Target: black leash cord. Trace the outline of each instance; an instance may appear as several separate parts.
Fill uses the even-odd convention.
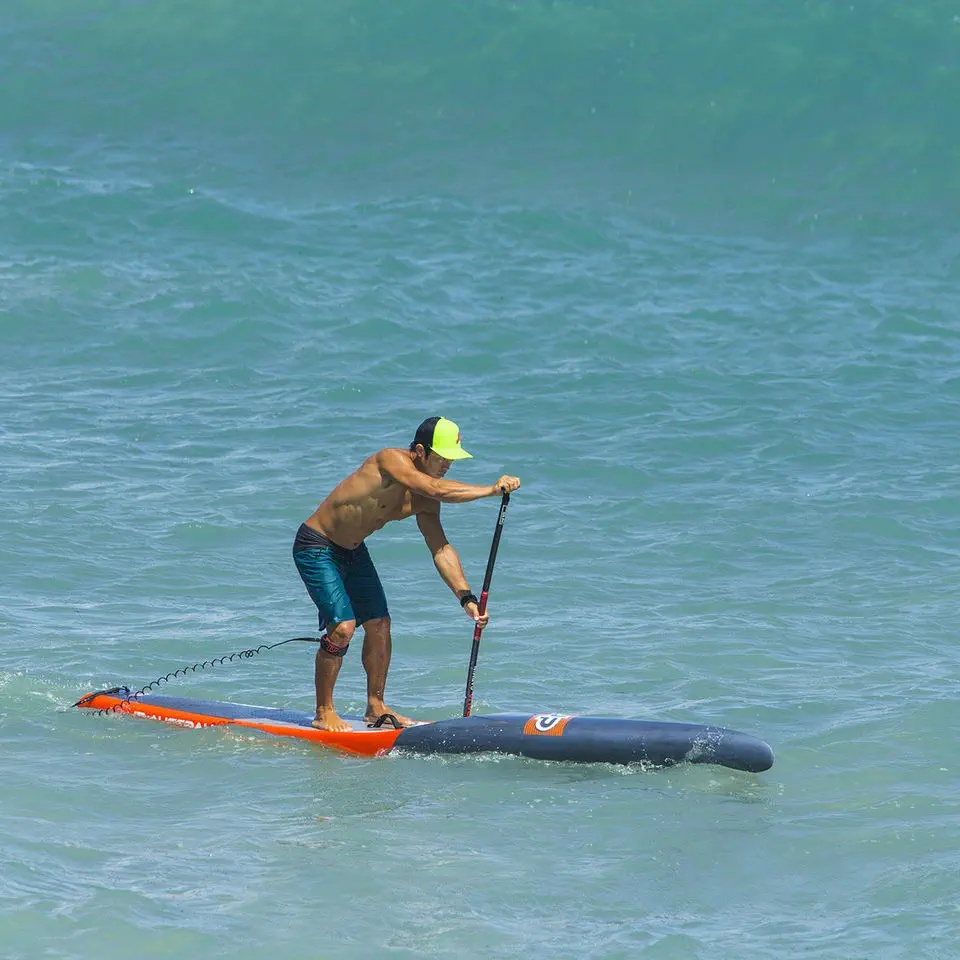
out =
[[[319,643],[320,638],[312,637],[296,637],[270,644],[263,644],[255,648],[247,649],[180,668],[147,684],[132,694],[127,686],[121,686],[94,692],[84,696],[72,706],[81,707],[100,695],[122,695],[122,699],[111,707],[95,711],[96,715],[104,715],[121,709],[124,704],[135,700],[163,684],[197,671],[229,662],[243,660],[291,642],[302,642]]]

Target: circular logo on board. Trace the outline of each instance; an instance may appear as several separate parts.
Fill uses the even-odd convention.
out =
[[[535,735],[550,735],[557,736],[561,735],[565,726],[573,715],[552,713],[533,716],[524,725],[524,734]]]

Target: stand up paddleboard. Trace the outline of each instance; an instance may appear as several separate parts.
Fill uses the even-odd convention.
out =
[[[278,736],[296,737],[357,755],[376,756],[398,751],[420,754],[457,754],[492,753],[513,755],[542,760],[668,766],[683,762],[717,764],[748,772],[763,772],[773,765],[773,752],[765,742],[746,734],[716,726],[547,714],[510,713],[453,718],[399,729],[392,727],[389,713],[378,727],[358,717],[344,717],[353,729],[343,732],[324,731],[312,726],[313,715],[304,711],[152,694],[130,699],[129,691],[120,689],[90,694],[77,703],[79,707],[128,714],[190,728],[232,726],[255,729]]]
[[[720,727],[694,724],[586,717],[557,714],[508,713],[471,717],[474,678],[482,629],[475,626],[462,717],[401,728],[389,713],[372,725],[358,717],[342,717],[352,725],[349,731],[336,732],[321,730],[312,725],[313,715],[302,711],[152,694],[152,687],[203,668],[250,657],[283,644],[300,641],[317,642],[317,638],[301,637],[236,653],[175,671],[134,692],[123,686],[86,695],[74,706],[106,712],[124,713],[192,728],[232,725],[260,730],[274,735],[296,737],[354,754],[376,757],[396,750],[420,754],[498,753],[542,760],[666,766],[684,762],[717,764],[749,772],[763,772],[773,765],[773,752],[767,743],[749,735]],[[509,494],[503,495],[478,607],[481,616],[485,611]]]

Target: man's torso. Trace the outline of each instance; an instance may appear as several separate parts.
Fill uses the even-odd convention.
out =
[[[404,519],[430,508],[431,500],[415,495],[379,467],[379,454],[374,454],[365,461],[359,469],[339,483],[306,522],[307,526],[325,535],[338,544],[349,549],[355,548],[368,536],[392,521]]]

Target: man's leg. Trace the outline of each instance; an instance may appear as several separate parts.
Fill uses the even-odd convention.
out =
[[[332,731],[344,731],[352,729],[349,723],[340,719],[334,710],[333,693],[335,684],[343,659],[343,653],[350,642],[355,630],[356,624],[355,620],[349,620],[327,626],[325,639],[317,653],[315,666],[316,710],[316,717],[313,723],[319,728]]]
[[[393,714],[402,725],[412,725],[414,721],[386,707],[383,699],[392,650],[391,629],[391,621],[389,615],[366,621],[363,625],[365,634],[362,653],[362,663],[367,675],[367,707],[365,716],[368,721],[374,721],[387,712]]]
[[[320,629],[326,628],[326,636],[322,638],[315,662],[315,684],[317,707],[314,725],[322,729],[342,731],[351,729],[350,725],[337,716],[333,703],[333,690],[345,653],[356,628],[356,618],[344,585],[337,550],[327,547],[320,549],[306,549],[294,553],[293,557],[299,573],[311,598],[317,606]]]

